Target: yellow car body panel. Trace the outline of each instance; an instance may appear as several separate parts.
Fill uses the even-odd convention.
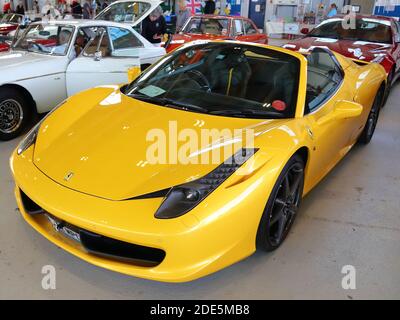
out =
[[[283,167],[296,151],[302,149],[307,156],[304,195],[316,185],[353,146],[362,131],[378,89],[385,81],[386,74],[380,65],[360,66],[336,54],[345,72],[343,83],[333,96],[315,112],[304,116],[307,73],[307,60],[301,54],[280,48],[264,46],[299,58],[301,64],[299,90],[296,113],[293,119],[272,120],[246,119],[209,115],[167,108],[136,100],[121,94],[118,87],[98,87],[73,96],[42,123],[36,143],[20,155],[15,150],[10,161],[16,184],[15,194],[20,211],[27,222],[48,239],[69,252],[95,265],[126,274],[161,281],[175,282],[190,281],[226,267],[252,254],[255,250],[257,228],[269,196]],[[129,200],[130,198],[186,182],[205,175],[215,168],[218,164],[198,165],[143,165],[143,153],[150,143],[142,138],[151,127],[167,130],[169,120],[175,120],[182,128],[189,127],[199,133],[202,128],[218,128],[241,129],[251,127],[258,133],[255,142],[256,152],[251,162],[246,162],[242,167],[240,176],[237,171],[188,213],[173,219],[156,219],[154,215],[163,198]],[[55,231],[45,215],[29,215],[21,203],[21,190],[38,205],[54,216],[80,228],[115,239],[130,243],[162,249],[166,252],[165,259],[156,267],[144,267],[94,255],[85,251],[82,246]],[[362,103],[363,110],[360,116],[347,119],[324,121],[341,99]],[[74,171],[74,177],[69,181],[64,180],[69,171]]]

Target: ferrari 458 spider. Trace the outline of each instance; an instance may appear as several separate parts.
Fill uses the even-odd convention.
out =
[[[202,42],[185,44],[147,69],[129,85],[98,87],[72,96],[45,118],[23,139],[10,160],[16,184],[15,194],[22,216],[36,230],[58,246],[79,257],[96,265],[130,275],[162,281],[177,282],[193,280],[228,266],[252,254],[257,248],[268,251],[278,248],[285,239],[296,217],[301,200],[343,157],[357,141],[368,144],[374,132],[386,83],[386,72],[380,64],[357,65],[352,60],[318,47],[306,56],[283,48],[230,41]],[[188,140],[199,141],[206,130],[223,133],[209,136],[208,141],[187,146]],[[167,145],[168,155],[162,156],[161,147]]]

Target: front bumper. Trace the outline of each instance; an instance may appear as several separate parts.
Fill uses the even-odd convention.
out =
[[[191,212],[175,219],[156,219],[153,215],[163,199],[146,199],[126,201],[113,201],[96,197],[72,190],[60,185],[41,172],[32,162],[33,146],[19,156],[15,152],[11,159],[11,166],[16,184],[15,194],[19,208],[25,220],[35,229],[53,243],[76,256],[98,266],[125,274],[159,281],[174,282],[190,281],[221,269],[246,257],[255,251],[255,235],[266,200],[254,201],[258,190],[269,191],[256,186],[264,181],[255,177],[252,180],[224,190],[227,199],[234,199],[230,203],[212,194],[195,209]],[[45,214],[29,214],[23,204],[20,190],[46,212],[67,223],[92,233],[127,243],[161,250],[165,252],[165,256],[160,263],[154,266],[145,266],[129,261],[116,259],[91,253],[81,244],[56,231]],[[243,189],[240,201],[238,201],[238,187]],[[258,199],[265,199],[265,194],[259,194]]]

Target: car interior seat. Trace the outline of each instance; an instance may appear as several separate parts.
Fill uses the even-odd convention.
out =
[[[85,49],[85,54],[89,55],[93,55],[98,51],[102,52],[102,57],[107,57],[111,55],[110,45],[108,35],[104,34],[101,40],[100,47],[99,44],[100,36],[96,36],[96,38],[92,40],[92,41],[89,46]]]
[[[246,95],[247,86],[251,75],[251,68],[247,60],[247,58],[241,50],[229,49],[218,54],[215,59],[212,59],[213,64],[210,69],[210,82],[212,87],[212,91],[221,94],[244,98]]]

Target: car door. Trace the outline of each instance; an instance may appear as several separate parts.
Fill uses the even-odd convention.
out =
[[[307,123],[307,130],[309,134],[314,142],[314,163],[310,163],[310,176],[312,181],[317,181],[328,172],[349,149],[349,144],[358,120],[353,118],[346,119],[325,121],[334,110],[337,101],[344,100],[353,100],[351,89],[347,88],[342,69],[332,53],[326,50],[317,48],[307,58],[308,62],[307,75],[307,87],[305,111],[304,117]]]
[[[104,27],[93,27],[89,30],[85,30],[85,34],[90,34],[90,30],[93,35],[84,48],[78,57],[72,60],[67,69],[66,76],[67,94],[69,96],[86,89],[101,85],[122,84],[129,82],[128,73],[133,70],[140,69],[140,61],[138,57],[133,55],[129,56],[128,55],[122,56],[114,53],[119,50],[114,50],[112,44],[108,28]],[[132,50],[136,50],[134,47]]]
[[[36,63],[40,63],[38,67],[35,63],[20,70],[27,74],[18,82],[24,86],[31,92],[36,103],[36,106],[39,113],[47,112],[67,97],[66,86],[66,80],[65,73],[69,62],[69,58],[68,54],[71,50],[70,42],[73,38],[75,31],[75,27],[68,25],[44,24],[39,24],[26,31],[25,38],[28,39],[37,46],[42,48],[46,52],[38,53],[27,53],[26,58],[30,57],[31,60],[36,54]],[[56,45],[62,33],[66,34],[67,42],[63,45]]]
[[[244,34],[242,42],[243,41],[252,42],[265,44],[267,41],[267,36],[264,34],[259,32],[256,27],[252,22],[252,21],[247,19],[243,19],[243,24]]]
[[[133,58],[139,57],[141,65],[147,66],[159,60],[160,57],[165,54],[165,50],[163,48],[155,46],[147,42],[144,38],[131,28],[113,27],[109,27],[108,29],[110,36],[112,53],[114,57],[126,57],[124,58],[135,57]]]

